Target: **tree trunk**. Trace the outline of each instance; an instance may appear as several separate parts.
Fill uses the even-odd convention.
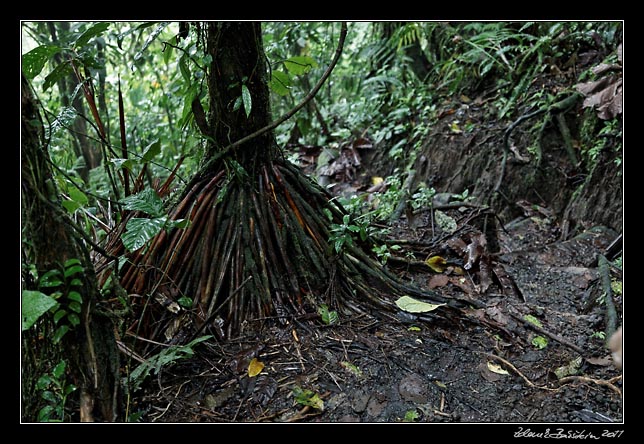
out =
[[[262,43],[261,24],[250,22],[207,22],[207,51],[212,57],[208,87],[210,104],[209,125],[215,142],[209,144],[208,156],[213,156],[217,150],[241,139],[245,136],[268,125],[271,121],[267,65]],[[239,147],[233,156],[235,160],[250,172],[257,172],[259,166],[271,160],[276,154],[276,145],[273,130]],[[244,85],[250,94],[251,102],[250,110],[246,109],[243,99]],[[241,99],[241,105],[235,108],[235,103],[239,104]]]
[[[24,239],[22,252],[24,269],[34,266],[39,276],[50,270],[59,269],[68,259],[79,259],[84,272],[76,276],[81,280],[77,287],[82,299],[79,325],[75,326],[63,337],[60,349],[54,349],[51,336],[43,338],[38,324],[23,333],[23,416],[33,420],[39,401],[34,389],[34,383],[48,368],[62,358],[68,361],[71,380],[80,390],[80,421],[113,421],[118,419],[119,368],[117,348],[111,321],[97,312],[97,305],[101,298],[89,253],[61,206],[53,177],[46,147],[43,142],[43,126],[39,110],[27,80],[22,76],[22,141],[21,154],[22,198],[21,205]],[[23,285],[26,290],[38,289],[29,275],[23,271]],[[39,358],[46,354],[37,352],[39,348],[49,348],[46,362]],[[68,303],[63,297],[61,304]]]

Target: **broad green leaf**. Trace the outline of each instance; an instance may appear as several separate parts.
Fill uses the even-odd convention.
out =
[[[47,401],[54,403],[58,403],[59,401],[56,396],[53,392],[48,390],[49,391],[44,391],[41,395],[42,398]]]
[[[187,62],[187,58],[185,54],[180,58],[179,62],[179,66],[182,76],[186,83],[190,84],[191,81],[191,77],[189,68]]]
[[[58,310],[57,310],[54,315],[53,318],[55,324],[58,324],[59,321],[68,314],[66,310],[62,309]]]
[[[89,28],[78,37],[73,46],[78,49],[86,45],[91,38],[99,35],[106,31],[109,26],[110,26],[110,22],[102,22],[94,25]]]
[[[235,101],[233,105],[233,109],[231,110],[235,111],[239,110],[242,104],[242,98],[240,95]]]
[[[39,288],[50,288],[59,286],[63,283],[60,278],[61,274],[61,271],[57,269],[53,269],[46,272],[39,278]]]
[[[57,344],[70,329],[71,328],[67,325],[63,324],[58,327],[54,333],[54,334],[52,338],[52,343]]]
[[[46,389],[53,381],[50,375],[46,373],[46,375],[41,376],[38,380],[36,384],[36,389],[40,391]]]
[[[69,303],[69,309],[76,313],[80,313],[82,311],[82,307],[81,306],[78,302],[74,301],[73,301]]]
[[[58,363],[54,368],[52,372],[54,378],[60,380],[61,378],[64,374],[66,366],[66,362],[63,360]]]
[[[121,238],[125,247],[128,251],[133,252],[139,249],[160,232],[162,228],[166,225],[167,217],[164,216],[150,219],[146,218],[133,218],[128,221],[126,227],[126,232],[122,234]]]
[[[88,203],[88,199],[85,193],[80,190],[74,186],[67,190],[72,201],[76,202],[82,206],[82,205],[86,205]]]
[[[70,291],[67,296],[68,299],[72,301],[75,301],[79,303],[82,303],[82,297],[79,292],[75,291]]]
[[[84,270],[82,266],[78,265],[74,265],[64,270],[66,271],[65,272],[65,276],[66,278],[74,275],[78,273],[82,273]]]
[[[67,268],[72,266],[73,265],[80,265],[82,264],[80,260],[77,258],[73,258],[66,260],[64,263],[64,267]]]
[[[22,331],[31,328],[42,315],[54,307],[58,307],[59,303],[55,299],[39,291],[24,290],[22,293]]]
[[[296,56],[288,59],[284,62],[285,66],[288,70],[290,72],[296,75],[300,75],[308,72],[314,67],[318,66],[317,62],[313,58],[306,56]]]
[[[441,306],[447,305],[445,304],[432,304],[417,300],[408,296],[403,296],[396,301],[396,305],[401,309],[408,312],[413,313],[420,313],[429,312],[434,310]]]
[[[51,87],[60,79],[69,75],[72,73],[72,69],[70,65],[69,61],[66,60],[54,68],[45,78],[43,85],[43,91],[47,91]]]
[[[154,30],[148,37],[145,42],[142,48],[135,54],[134,59],[136,61],[140,59],[145,51],[149,46],[167,26],[168,26],[169,22],[160,22]]]
[[[247,119],[248,118],[251,112],[252,106],[252,100],[250,92],[248,88],[244,83],[241,88],[242,94],[242,99],[246,115]]]
[[[50,405],[46,405],[46,406],[39,410],[38,417],[38,422],[48,422],[51,416],[54,412],[54,407]]]
[[[158,140],[154,142],[153,142],[146,147],[144,153],[142,157],[143,162],[149,162],[161,152],[161,145],[159,140]]]
[[[49,59],[61,50],[58,46],[52,45],[42,45],[33,49],[22,56],[22,70],[27,78],[30,80],[34,79],[42,70]]]
[[[263,370],[264,366],[264,364],[256,358],[253,358],[250,362],[248,366],[248,370],[247,372],[249,377],[254,377],[258,375]]]
[[[152,188],[147,188],[137,194],[131,195],[121,200],[121,202],[124,206],[125,209],[135,211],[140,211],[155,217],[160,217],[164,214],[163,203],[162,199],[158,195]]]
[[[74,265],[70,267],[65,269],[64,276],[66,278],[74,275],[78,273],[83,273],[84,269],[82,266],[78,265]]]
[[[176,36],[174,36],[168,41],[169,45],[164,45],[163,49],[163,53],[164,63],[168,64],[173,53],[174,49],[174,47],[170,45],[177,45],[177,40]]]
[[[80,324],[80,320],[78,315],[74,313],[70,313],[67,318],[70,324],[75,327],[79,325]]]
[[[63,207],[71,214],[72,214],[77,210],[82,207],[82,205],[74,201],[70,200],[66,200],[62,202]]]
[[[288,95],[291,82],[290,77],[285,73],[281,71],[273,71],[271,74],[271,78],[269,84],[272,91],[281,96]]]
[[[116,158],[112,159],[110,159],[110,162],[116,166],[116,168],[124,168],[131,172],[132,172],[134,166],[134,162],[130,159]]]

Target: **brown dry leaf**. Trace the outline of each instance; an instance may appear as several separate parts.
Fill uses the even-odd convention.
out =
[[[482,254],[487,243],[484,233],[477,234],[479,235],[472,236],[470,243],[466,246],[467,257],[467,261],[463,268],[466,270],[470,270],[477,262]]]
[[[258,375],[263,370],[264,366],[264,364],[256,358],[253,358],[250,362],[248,366],[248,376],[250,377],[254,377]]]
[[[430,289],[432,289],[444,286],[449,282],[449,277],[443,274],[439,274],[437,275],[433,275],[429,280],[428,285]]]
[[[596,109],[598,117],[605,120],[611,119],[622,113],[622,104],[623,98],[622,85],[623,81],[621,72],[617,74],[608,74],[613,71],[621,69],[620,65],[614,65],[600,64],[593,68],[593,72],[598,75],[603,73],[607,74],[598,80],[594,81],[577,84],[576,89],[586,97],[583,103],[584,108],[592,107]],[[617,49],[618,62],[622,63],[622,49],[621,45]]]
[[[461,276],[455,276],[450,278],[450,282],[461,289],[466,293],[470,295],[475,292],[475,290],[471,282],[467,277]]]
[[[492,278],[491,276],[492,272],[492,268],[490,264],[490,260],[488,256],[484,255],[481,259],[479,265],[479,291],[484,294],[492,284]]]
[[[511,320],[510,317],[505,314],[502,308],[497,305],[485,308],[485,312],[489,318],[493,320],[499,324],[499,325],[506,326],[509,324]]]
[[[447,240],[445,244],[451,249],[455,252],[460,253],[462,253],[466,251],[467,245],[464,240],[460,238],[453,237],[448,240]]]

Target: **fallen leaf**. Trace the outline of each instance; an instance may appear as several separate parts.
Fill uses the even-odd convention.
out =
[[[264,364],[260,361],[257,360],[257,358],[253,358],[250,362],[248,366],[248,376],[250,377],[254,377],[258,375],[263,369],[264,368]]]
[[[581,373],[580,368],[583,362],[582,358],[579,356],[568,363],[567,365],[557,368],[554,372],[558,379],[568,376],[572,376]]]
[[[344,368],[358,377],[362,376],[362,371],[355,365],[347,361],[343,361],[339,363],[344,367]]]
[[[420,313],[429,312],[434,310],[441,306],[445,305],[447,304],[432,304],[417,300],[408,296],[403,296],[396,301],[396,305],[402,310],[412,313]]]
[[[487,364],[488,369],[494,373],[504,375],[510,374],[508,372],[499,365],[492,363],[488,361]]]
[[[440,275],[433,275],[429,280],[428,285],[430,289],[433,289],[439,287],[446,286],[449,281],[449,277],[443,274],[438,274]]]
[[[445,269],[447,264],[446,260],[440,256],[433,256],[428,259],[425,262],[431,269],[438,273],[442,273]]]
[[[467,261],[463,268],[466,270],[470,270],[478,261],[480,256],[483,254],[487,241],[484,234],[480,233],[479,235],[472,237],[471,242],[467,245],[466,249],[467,255]]]

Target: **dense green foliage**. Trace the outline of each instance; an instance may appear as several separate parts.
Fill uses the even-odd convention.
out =
[[[66,23],[27,22],[23,24],[23,69],[34,83],[49,117],[50,153],[60,172],[57,182],[70,201],[70,212],[85,211],[97,215],[96,201],[86,196],[118,196],[115,170],[127,169],[135,178],[143,171],[148,184],[168,176],[179,160],[185,158],[177,175],[186,180],[199,164],[204,140],[195,126],[191,103],[194,96],[205,97],[204,70],[210,60],[203,55],[201,28],[197,24],[161,23]],[[437,118],[440,103],[450,97],[484,93],[494,98],[492,105],[498,119],[516,119],[518,110],[556,100],[549,91],[532,87],[538,75],[565,64],[591,50],[601,51],[608,56],[621,40],[621,22],[462,22],[384,23],[352,22],[344,54],[330,81],[309,106],[277,129],[278,142],[282,147],[313,146],[337,146],[363,135],[370,139],[387,160],[401,168],[411,164]],[[279,117],[305,96],[327,66],[336,44],[340,24],[329,22],[268,22],[263,24],[265,48],[270,63],[274,118]],[[71,149],[71,123],[79,113],[69,104],[84,93],[81,85],[91,86],[101,124],[87,107],[79,118],[88,121],[88,139],[103,151],[103,167],[90,170],[90,180],[81,186],[77,171],[84,159]],[[122,89],[127,160],[123,157],[119,123],[118,89]],[[242,94],[232,106],[249,111],[253,99]],[[427,67],[420,79],[413,64],[421,57]],[[69,77],[75,87],[63,91],[59,81]],[[578,74],[580,81],[592,79],[590,70]],[[462,122],[460,131],[473,131],[472,123]],[[100,124],[106,128],[106,140],[101,143]],[[591,159],[600,147],[589,147]]]

